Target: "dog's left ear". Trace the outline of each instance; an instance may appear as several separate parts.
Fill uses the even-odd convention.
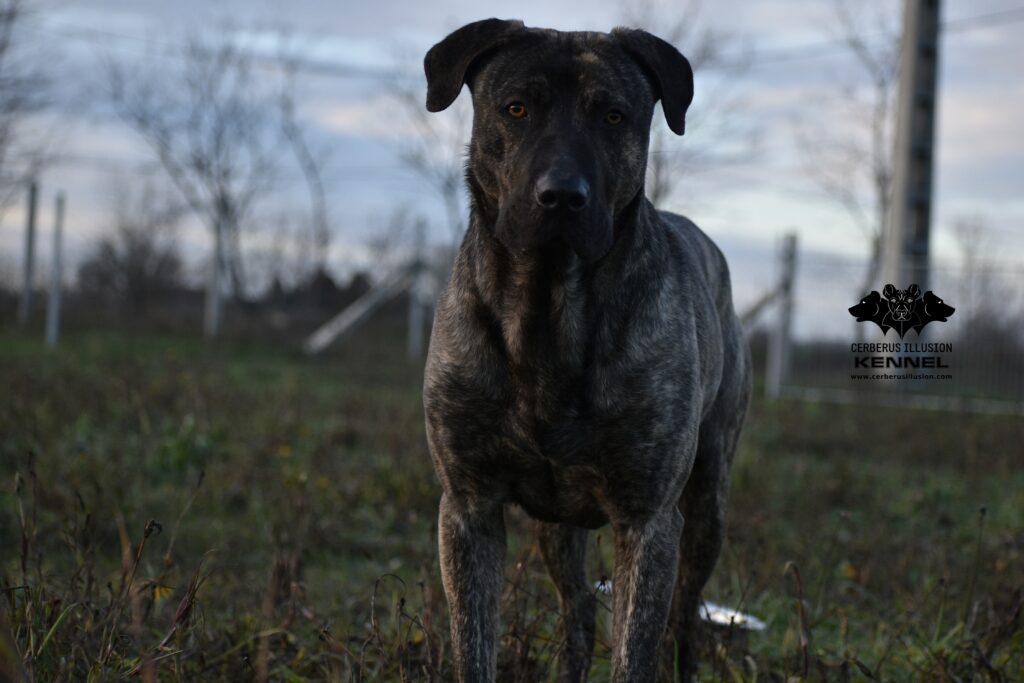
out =
[[[472,62],[485,52],[503,43],[511,36],[525,30],[523,22],[493,18],[470,23],[453,32],[430,49],[423,60],[427,83],[426,109],[431,112],[442,111],[452,104],[459,95]]]
[[[685,128],[685,114],[692,100],[694,92],[692,69],[687,59],[671,44],[643,30],[622,28],[612,29],[611,35],[656,78],[657,90],[656,96],[660,97],[665,117],[671,130],[678,135],[683,135]]]

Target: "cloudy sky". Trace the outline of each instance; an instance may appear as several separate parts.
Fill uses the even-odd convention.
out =
[[[155,2],[134,0],[46,0],[24,34],[51,65],[61,102],[39,125],[65,159],[44,173],[40,221],[46,240],[54,191],[67,192],[69,259],[79,258],[109,225],[115,189],[159,173],[138,138],[112,115],[102,99],[104,60],[124,61],[170,83],[177,64],[172,53],[192,35],[231,30],[252,51],[273,51],[283,28],[293,51],[325,68],[300,72],[298,112],[313,146],[330,151],[325,173],[334,239],[330,261],[344,271],[364,255],[361,245],[374,236],[397,205],[426,217],[431,241],[450,240],[443,207],[429,187],[398,161],[406,130],[389,95],[391,77],[417,88],[423,52],[452,29],[488,15],[522,19],[529,25],[571,30],[606,30],[624,22],[622,0],[581,3],[520,0],[513,5],[475,0],[344,0],[340,2],[245,0]],[[706,0],[698,15],[700,26],[721,32],[726,61],[748,64],[746,68],[697,71],[693,118],[701,123],[668,144],[686,149],[736,151],[729,130],[741,130],[757,139],[728,163],[687,173],[669,207],[689,215],[718,241],[732,261],[738,299],[752,301],[772,278],[774,249],[782,232],[798,232],[805,275],[847,273],[850,284],[857,280],[867,242],[848,214],[825,196],[807,172],[795,131],[812,125],[832,134],[843,132],[850,121],[835,114],[842,86],[866,87],[848,53],[834,42],[837,31],[831,0]],[[984,221],[986,249],[1010,269],[1024,265],[1024,138],[1019,129],[1024,116],[1024,0],[947,0],[941,4],[948,29],[942,36],[932,252],[939,263],[956,265],[960,251],[952,226],[967,215]],[[301,178],[295,170],[258,207],[261,224],[308,215]],[[11,271],[21,250],[24,208],[16,203],[0,218],[0,266]],[[187,221],[181,233],[186,256],[197,264],[206,250],[207,236],[195,221]],[[716,98],[730,98],[730,127],[716,126]],[[898,16],[898,0],[879,0],[880,6]],[[868,29],[866,42],[878,41],[880,34]]]

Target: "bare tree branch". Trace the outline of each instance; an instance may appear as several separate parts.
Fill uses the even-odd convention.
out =
[[[642,0],[625,6],[621,21],[630,26],[644,28],[677,47],[687,58],[701,87],[687,116],[687,135],[681,140],[671,131],[660,117],[656,117],[652,127],[646,186],[646,194],[655,206],[663,207],[666,201],[675,194],[684,179],[695,173],[705,172],[718,167],[748,161],[756,149],[756,131],[740,116],[745,106],[741,96],[725,83],[709,84],[698,79],[703,70],[726,64],[727,57],[733,85],[750,64],[749,58],[728,57],[743,50],[735,36],[702,22],[703,4],[701,0],[670,4],[656,0]]]
[[[287,75],[286,84],[281,96],[282,128],[303,174],[310,197],[312,223],[311,227],[315,246],[315,269],[324,271],[332,234],[332,230],[329,223],[326,193],[323,181],[323,168],[327,158],[323,155],[318,157],[314,155],[298,122],[294,99],[294,86],[296,67],[294,62],[284,56],[283,61]]]
[[[50,101],[50,78],[37,56],[26,49],[24,30],[33,6],[24,0],[0,0],[0,214],[26,182],[38,173],[47,161],[44,142],[28,134],[25,124],[32,116],[46,107]]]
[[[187,209],[172,194],[173,188],[162,188],[149,181],[139,188],[124,178],[118,178],[112,185],[109,195],[113,200],[113,226],[78,268],[78,285],[80,290],[95,299],[126,309],[134,315],[142,315],[155,300],[181,286],[182,266],[176,243],[178,223]]]
[[[891,197],[896,89],[899,70],[899,35],[898,20],[889,5],[880,2],[851,4],[848,0],[833,0],[833,13],[836,21],[829,24],[846,47],[857,68],[857,75],[839,84],[835,106],[840,116],[838,124],[830,119],[829,125],[801,123],[795,133],[804,161],[804,174],[849,215],[868,243],[869,256],[863,282],[856,292],[862,294],[873,286],[880,272],[882,238]],[[868,43],[867,34],[881,36]]]
[[[436,192],[444,207],[453,242],[457,243],[465,232],[466,226],[463,180],[464,159],[472,118],[471,106],[467,98],[460,98],[441,116],[427,113],[423,100],[423,90],[421,84],[396,81],[390,84],[388,94],[404,115],[407,129],[413,133],[396,139],[399,160],[410,170],[424,180]]]
[[[192,210],[206,221],[214,241],[213,269],[207,302],[208,312],[219,307],[220,272],[228,272],[235,299],[244,297],[243,229],[255,205],[276,182],[273,161],[281,148],[281,131],[277,121],[279,92],[252,78],[252,58],[238,48],[230,37],[214,43],[192,38],[183,53],[183,66],[170,83],[152,73],[129,73],[125,66],[114,64],[110,70],[110,91],[116,111],[145,141]],[[208,334],[215,336],[220,317],[214,314],[208,320]]]

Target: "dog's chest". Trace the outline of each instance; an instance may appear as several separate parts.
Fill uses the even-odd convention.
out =
[[[595,334],[592,307],[574,290],[575,282],[567,278],[547,291],[531,292],[527,287],[500,314],[502,364],[508,404],[507,424],[519,439],[529,442],[529,448],[546,453],[576,452],[585,446],[587,424],[596,417],[592,391],[594,373],[591,367]]]
[[[509,501],[519,504],[534,517],[551,521],[571,521],[579,526],[594,527],[604,524],[604,516],[595,493],[604,487],[601,448],[595,436],[607,418],[593,400],[591,389],[593,378],[578,365],[557,363],[553,354],[544,361],[524,365],[509,364],[508,408],[499,426],[509,446],[505,459]]]
[[[502,426],[526,454],[535,453],[553,463],[575,464],[595,461],[608,437],[617,438],[642,431],[670,405],[664,384],[672,374],[668,354],[651,354],[650,348],[661,332],[646,321],[657,318],[648,311],[656,297],[643,297],[629,310],[599,294],[570,269],[548,279],[531,272],[514,292],[503,297],[494,315],[500,335],[491,336],[492,352],[497,357],[505,410]],[[646,403],[645,412],[634,410]]]
[[[675,351],[664,340],[681,338],[676,330],[656,325],[655,296],[633,297],[628,307],[577,289],[570,278],[568,287],[522,287],[512,296],[455,300],[461,289],[452,287],[436,321],[425,391],[428,425],[443,452],[443,476],[459,482],[487,482],[495,494],[520,505],[536,518],[588,526],[600,525],[609,500],[623,495],[623,481],[630,480],[628,499],[656,500],[658,487],[672,476],[658,473],[670,463],[681,396],[685,393],[685,381],[679,377]],[[645,473],[641,481],[633,470]]]
[[[531,365],[512,364],[509,368],[508,413],[506,419],[506,426],[525,451],[537,453],[550,460],[571,462],[585,457],[591,446],[589,437],[592,433],[592,425],[602,418],[592,400],[590,388],[592,380],[581,368],[553,363],[540,363]]]

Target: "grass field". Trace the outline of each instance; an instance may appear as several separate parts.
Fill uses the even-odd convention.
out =
[[[424,443],[418,367],[400,356],[401,333],[385,326],[315,362],[283,350],[235,343],[210,349],[193,340],[82,334],[68,338],[59,353],[47,353],[35,339],[0,333],[0,619],[0,662],[12,681],[21,668],[35,681],[121,680],[164,681],[447,680],[447,615],[437,569],[434,524],[439,491]],[[853,680],[1024,681],[1024,419],[762,401],[757,399],[733,473],[729,539],[705,597],[750,612],[768,623],[766,631],[744,638],[725,632],[713,633],[702,666],[703,681]],[[503,681],[552,681],[559,630],[553,595],[523,515],[511,510],[501,674]],[[606,681],[611,622],[602,610],[592,681]],[[591,578],[610,574],[607,531],[591,536]]]

